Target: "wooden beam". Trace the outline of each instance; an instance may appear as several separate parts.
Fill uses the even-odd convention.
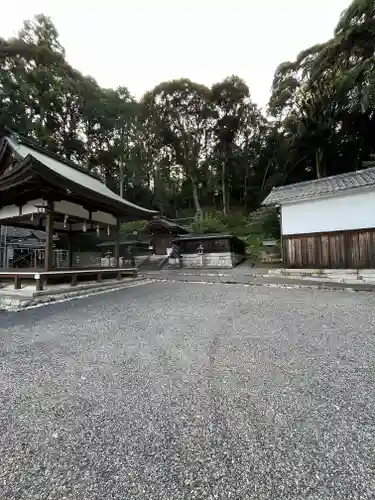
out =
[[[52,212],[48,212],[46,215],[46,224],[45,229],[46,233],[45,252],[45,256],[44,271],[52,271],[53,267],[53,230],[54,216]]]
[[[73,266],[73,234],[70,230],[68,233],[68,268],[72,268]]]
[[[115,231],[115,239],[114,252],[114,256],[116,260],[116,264],[115,265],[118,269],[120,261],[119,256],[120,258],[120,226],[118,218],[117,220],[117,225]]]

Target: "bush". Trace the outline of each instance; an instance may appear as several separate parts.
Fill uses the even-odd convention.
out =
[[[263,236],[263,239],[273,238],[278,239],[280,238],[280,223],[278,215],[277,210],[273,209],[264,209],[264,208],[252,213],[249,217],[249,231],[252,233],[258,234]]]
[[[134,220],[136,221],[132,221],[126,222],[121,225],[120,232],[123,234],[131,234],[135,232],[142,232],[147,224],[147,221],[141,220]]]
[[[247,218],[240,214],[230,214],[226,216],[222,215],[220,218],[221,222],[226,226],[228,232],[238,237],[243,237],[249,235],[249,224]]]
[[[216,233],[225,233],[229,231],[226,225],[222,223],[219,219],[209,214],[200,220],[195,220],[190,226],[190,231],[197,234]]]
[[[263,244],[264,236],[263,234],[250,233],[245,240],[246,242],[246,252],[248,256],[254,260],[258,260],[259,259]]]

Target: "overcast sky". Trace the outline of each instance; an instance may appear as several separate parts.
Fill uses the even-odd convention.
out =
[[[35,14],[43,13],[51,17],[60,34],[60,41],[66,50],[68,62],[83,73],[93,76],[101,85],[106,87],[127,86],[133,95],[140,97],[143,93],[162,81],[184,77],[209,85],[234,73],[245,79],[249,86],[254,100],[263,107],[267,102],[274,72],[279,63],[293,59],[301,50],[331,37],[340,14],[349,4],[351,0],[107,0],[103,1],[85,0],[14,0],[6,3],[5,10],[0,18],[0,36],[7,38],[16,34],[24,19],[31,19]]]

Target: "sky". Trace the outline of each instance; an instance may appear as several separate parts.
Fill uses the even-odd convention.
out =
[[[140,98],[143,93],[163,81],[184,77],[209,86],[234,73],[244,79],[249,86],[254,101],[264,108],[268,100],[275,68],[282,62],[295,59],[298,53],[308,47],[331,37],[341,12],[350,4],[350,0],[107,0],[103,1],[83,0],[15,0],[7,3],[0,20],[0,36],[6,38],[16,35],[24,20],[29,19],[40,13],[50,16],[58,30],[61,44],[65,47],[68,62],[84,74],[93,76],[102,87],[126,86],[135,97]]]

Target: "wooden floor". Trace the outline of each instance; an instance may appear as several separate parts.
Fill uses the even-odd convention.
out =
[[[64,274],[79,273],[100,271],[105,272],[127,270],[133,270],[137,268],[133,267],[99,267],[84,267],[80,268],[76,267],[70,268],[57,268],[50,271],[44,271],[44,268],[0,268],[0,274],[33,274],[37,273],[42,274]]]
[[[59,269],[48,271],[41,269],[24,269],[20,268],[4,269],[0,270],[0,281],[14,281],[14,288],[18,290],[22,288],[22,282],[34,282],[37,290],[43,290],[46,284],[50,284],[69,283],[70,281],[71,286],[76,286],[78,282],[93,280],[99,282],[108,279],[120,279],[125,276],[137,276],[137,268],[108,268],[96,267],[94,268],[81,268]]]

